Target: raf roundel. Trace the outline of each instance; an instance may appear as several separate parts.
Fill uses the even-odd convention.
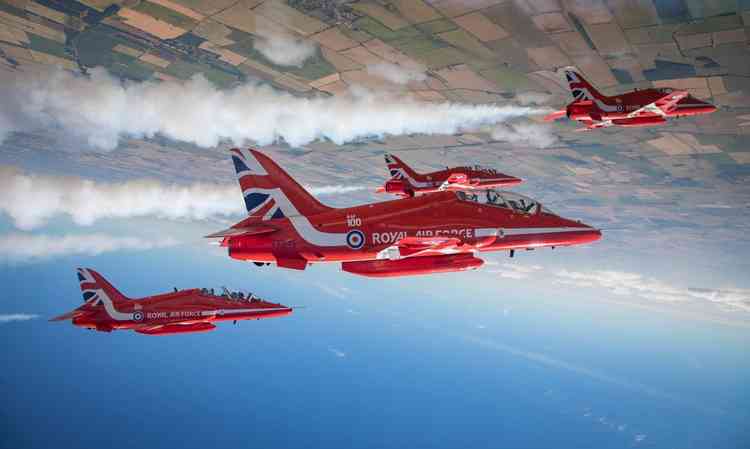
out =
[[[357,230],[353,230],[348,232],[346,236],[346,242],[349,247],[356,250],[362,248],[364,244],[365,240],[364,235],[361,231]]]
[[[142,311],[135,311],[133,314],[133,320],[136,321],[142,321],[144,317],[144,315]]]

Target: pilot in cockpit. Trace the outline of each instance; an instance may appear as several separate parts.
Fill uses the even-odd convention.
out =
[[[486,191],[487,203],[489,204],[501,206],[505,206],[505,203],[499,193],[493,190],[488,190]]]
[[[505,198],[506,201],[514,211],[524,214],[535,214],[538,210],[538,203],[528,198],[524,197],[520,195],[513,195],[507,194]]]

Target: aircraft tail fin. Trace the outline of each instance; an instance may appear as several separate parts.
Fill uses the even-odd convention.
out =
[[[565,69],[564,73],[570,89],[575,101],[583,101],[588,100],[592,101],[596,99],[601,100],[605,100],[607,97],[603,95],[597,90],[579,73],[573,69]]]
[[[124,295],[107,281],[102,275],[92,269],[86,268],[78,268],[77,274],[84,302],[84,306],[95,306],[101,304],[104,296],[110,299],[113,304],[127,301],[130,299]]]
[[[384,157],[392,179],[409,179],[407,178],[415,179],[421,176],[405,163],[396,156],[387,152]]]
[[[264,154],[254,149],[233,149],[229,150],[242,191],[248,215],[263,220],[267,220],[302,215],[307,216],[322,213],[333,209],[322,204],[298,183],[270,158]]]

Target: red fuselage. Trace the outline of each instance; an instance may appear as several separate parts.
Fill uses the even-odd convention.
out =
[[[365,266],[349,264],[358,261],[377,261],[389,275],[397,276],[477,268],[475,261],[438,258],[436,264],[425,256],[441,256],[516,249],[575,245],[593,242],[601,237],[600,231],[579,222],[563,218],[544,210],[535,202],[528,212],[512,208],[507,202],[504,206],[473,201],[461,192],[442,191],[432,194],[342,209],[333,209],[316,215],[279,218],[261,222],[270,232],[224,237],[222,244],[233,259],[261,262],[275,262],[280,266],[302,269],[309,263],[328,262],[343,262],[343,270],[365,275],[375,266],[371,263]],[[424,250],[407,253],[405,248],[396,253],[388,253],[387,248],[396,246],[410,238],[418,239],[443,238],[456,238],[458,243],[449,247],[426,246]],[[247,228],[259,224],[256,219],[251,218],[237,224],[235,228]],[[482,196],[486,191],[477,191]]]
[[[401,172],[398,177],[387,181],[378,191],[396,194],[402,196],[412,196],[419,194],[432,193],[445,190],[454,191],[504,187],[519,185],[524,180],[504,174],[493,169],[478,167],[453,167],[438,171],[422,174],[410,174]]]
[[[578,101],[569,104],[566,109],[567,117],[591,126],[601,122],[608,122],[612,125],[638,127],[664,124],[668,118],[675,118],[707,114],[716,111],[716,107],[688,95],[675,103],[662,108],[657,106],[647,108],[646,106],[658,102],[669,89],[648,89],[632,92],[617,96],[598,99]]]
[[[107,332],[120,329],[130,330],[149,335],[161,335],[209,331],[215,328],[214,322],[233,320],[253,320],[279,317],[292,313],[292,308],[260,300],[234,299],[227,296],[215,296],[199,289],[192,289],[137,299],[97,305],[85,305],[77,310],[72,318],[72,323],[76,326]]]

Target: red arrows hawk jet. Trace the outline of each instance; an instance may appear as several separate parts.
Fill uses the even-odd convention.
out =
[[[280,267],[303,270],[311,263],[340,262],[344,271],[369,277],[386,277],[456,271],[479,268],[484,262],[476,256],[482,252],[553,246],[565,246],[589,243],[601,238],[600,231],[582,223],[557,216],[532,199],[517,194],[492,189],[468,191],[442,191],[427,195],[338,209],[321,204],[267,156],[255,150],[231,149],[231,153],[249,216],[228,229],[206,237],[222,239],[221,245],[227,247],[229,256],[235,259],[253,261],[257,266],[273,263]]]
[[[225,289],[222,295],[213,295],[213,290],[201,289],[189,289],[136,299],[127,298],[108,282],[103,276],[91,269],[79,268],[77,273],[84,302],[79,308],[50,320],[55,321],[72,320],[73,325],[105,332],[110,332],[117,329],[131,330],[146,335],[166,335],[186,333],[204,332],[216,329],[214,322],[272,318],[291,314],[293,308],[260,300],[251,295],[246,297],[241,293],[231,293]]]
[[[588,127],[582,130],[588,130],[613,126],[636,127],[660,125],[665,123],[667,118],[673,118],[713,113],[717,107],[692,97],[687,91],[668,88],[638,90],[620,95],[609,97],[602,95],[578,73],[572,70],[565,70],[565,75],[574,99],[566,108],[548,115],[544,120],[551,121],[565,117],[582,123]]]
[[[424,174],[419,174],[394,155],[386,153],[385,158],[391,177],[384,185],[378,188],[376,192],[385,192],[407,197],[412,197],[416,194],[430,193],[448,190],[454,191],[501,187],[505,187],[520,184],[523,180],[500,173],[493,169],[479,166],[467,167],[456,167]]]

